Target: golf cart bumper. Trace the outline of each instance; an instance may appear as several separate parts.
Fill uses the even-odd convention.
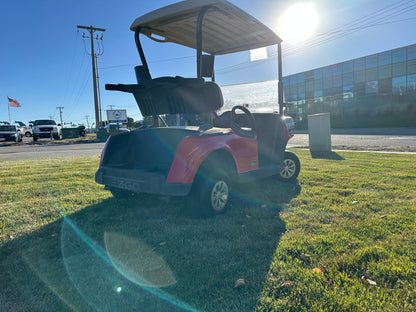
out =
[[[141,172],[134,172],[137,170],[127,170],[125,176],[120,176],[120,170],[117,170],[117,175],[111,174],[111,169],[100,168],[95,174],[95,181],[100,184],[102,184],[109,188],[113,187],[130,191],[137,193],[143,193],[164,195],[171,196],[186,196],[190,191],[193,183],[165,183],[166,177],[157,173],[140,171]]]

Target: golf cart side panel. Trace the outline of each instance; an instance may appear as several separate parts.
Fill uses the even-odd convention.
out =
[[[237,172],[240,173],[258,169],[257,140],[248,138],[243,138],[233,134],[225,134],[227,135],[199,136],[190,136],[184,139],[180,144],[178,148],[166,181],[168,183],[192,183],[200,166],[206,158],[214,152],[220,150],[225,150],[233,157]],[[218,167],[222,166],[221,159],[218,159]]]

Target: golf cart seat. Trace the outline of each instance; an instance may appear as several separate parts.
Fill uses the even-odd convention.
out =
[[[120,84],[116,85],[106,84],[106,90],[114,90],[132,93],[134,96],[143,116],[147,116],[165,114],[207,114],[219,110],[223,105],[223,97],[220,87],[214,82],[206,81],[202,78],[185,78],[178,76],[174,77],[161,77],[144,81],[142,83],[126,85]]]

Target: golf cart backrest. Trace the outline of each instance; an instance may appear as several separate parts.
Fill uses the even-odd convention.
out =
[[[206,81],[202,78],[185,78],[177,76],[175,77],[161,77],[144,81],[138,84],[124,85],[120,84],[116,85],[106,85],[106,90],[114,90],[132,93],[134,96],[143,116],[148,116],[164,114],[209,114],[220,109],[223,105],[223,97],[220,87],[214,82]]]

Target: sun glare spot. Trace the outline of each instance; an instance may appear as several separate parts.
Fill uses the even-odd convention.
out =
[[[317,12],[313,4],[309,3],[297,3],[288,8],[284,13],[280,16],[277,28],[279,36],[285,41],[292,43],[299,43],[311,37],[315,32],[319,22],[319,17]]]

